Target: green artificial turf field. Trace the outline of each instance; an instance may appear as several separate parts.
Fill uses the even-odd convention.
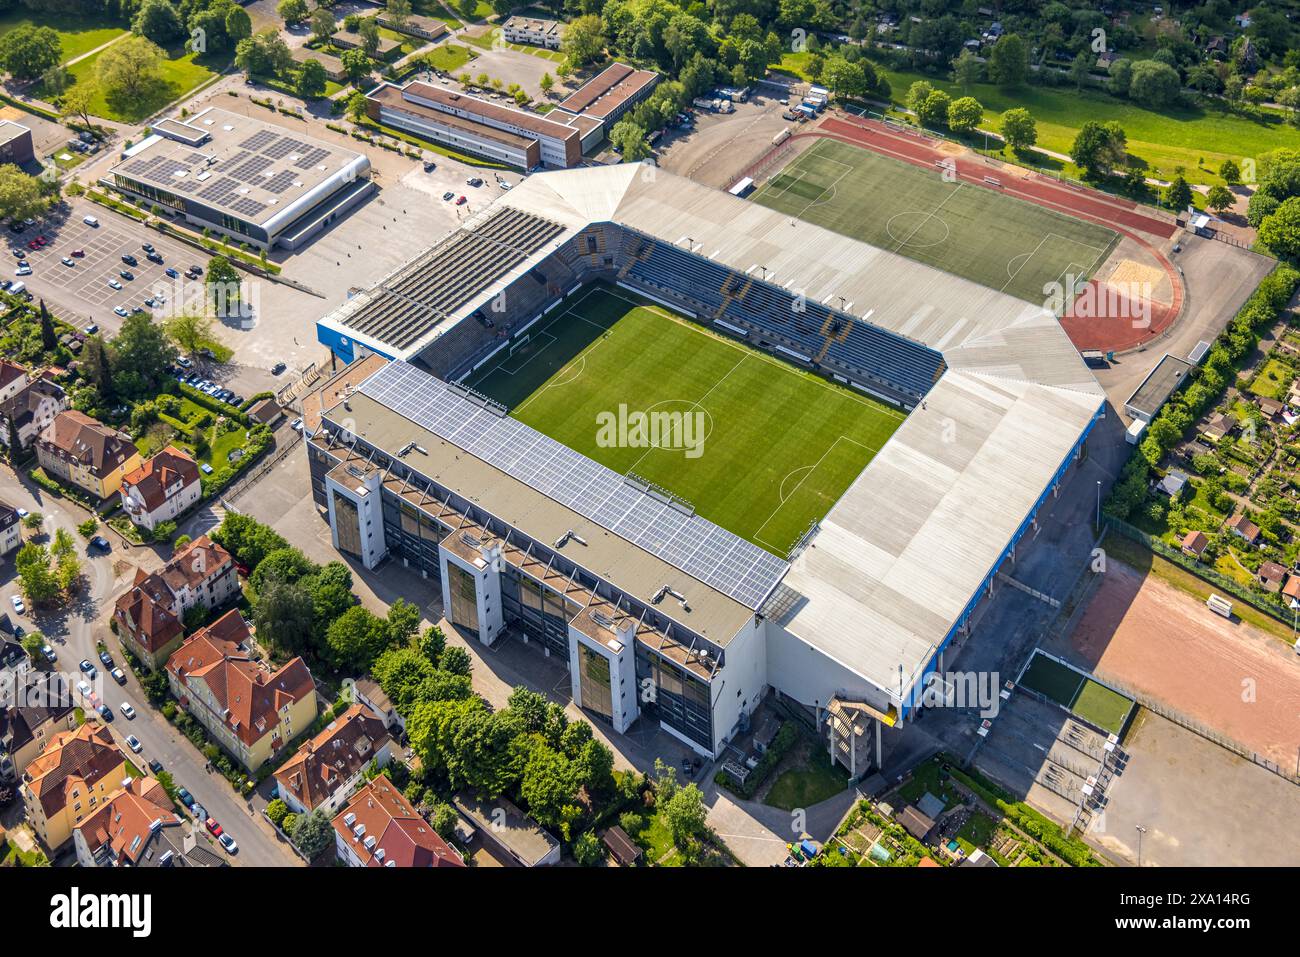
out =
[[[752,195],[755,202],[1031,302],[1043,303],[1045,283],[1061,281],[1067,273],[1084,280],[1101,264],[1118,238],[1115,231],[1063,215],[975,185],[944,181],[940,170],[927,170],[844,143],[823,138]]]
[[[781,556],[787,553],[814,519],[820,519],[903,421],[902,412],[711,332],[660,307],[640,304],[620,291],[597,287],[583,290],[532,329],[528,341],[478,372],[468,385],[509,407],[514,417],[619,473],[631,472],[690,502],[703,517]],[[638,435],[635,428],[619,430],[614,422],[632,423],[637,412],[677,414],[682,428]]]
[[[1036,653],[1020,680],[1021,684],[1063,705],[1079,717],[1105,730],[1118,734],[1134,704],[1131,699],[1042,654]]]

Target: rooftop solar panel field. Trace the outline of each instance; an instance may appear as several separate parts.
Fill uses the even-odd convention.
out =
[[[618,473],[629,473],[689,502],[703,517],[776,555],[785,556],[814,521],[820,519],[903,421],[903,412],[709,331],[658,306],[640,304],[602,287],[584,290],[530,329],[530,339],[510,355],[501,355],[467,382],[472,388],[510,408],[512,416]]]

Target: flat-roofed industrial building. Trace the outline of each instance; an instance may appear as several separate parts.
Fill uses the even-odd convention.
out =
[[[266,122],[213,107],[185,120],[170,118],[153,124],[151,135],[122,152],[121,161],[106,174],[106,185],[156,205],[194,225],[206,227],[262,249],[296,249],[369,196],[375,187],[370,179],[370,162],[366,156]]]

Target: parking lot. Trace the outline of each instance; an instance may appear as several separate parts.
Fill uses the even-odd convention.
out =
[[[196,250],[88,204],[49,218],[18,235],[6,231],[10,262],[18,263],[11,250],[20,248],[33,269],[32,276],[21,277],[35,296],[46,301],[60,316],[80,326],[92,321],[110,334],[120,327],[121,318],[112,311],[117,306],[127,311],[144,305],[145,298],[162,296],[163,301],[153,314],[160,319],[171,314],[170,310],[201,287],[188,290],[164,272],[170,267],[182,274],[194,263],[206,269],[208,257]],[[147,260],[141,244],[152,242],[164,261],[160,264]],[[34,251],[27,247],[38,236],[44,236],[49,243]],[[97,228],[82,222],[85,215],[95,216],[100,224]],[[138,264],[130,266],[121,260],[123,253],[134,256]],[[119,274],[126,270],[135,278],[128,280]],[[123,289],[112,288],[110,281],[118,282]],[[61,259],[68,258],[74,265],[66,266]]]

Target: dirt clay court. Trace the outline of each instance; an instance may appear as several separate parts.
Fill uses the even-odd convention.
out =
[[[1065,647],[1051,649],[1102,678],[1144,693],[1286,768],[1294,768],[1300,740],[1300,662],[1290,648],[1240,620],[1228,621],[1154,575],[1145,575],[1113,559]]]

